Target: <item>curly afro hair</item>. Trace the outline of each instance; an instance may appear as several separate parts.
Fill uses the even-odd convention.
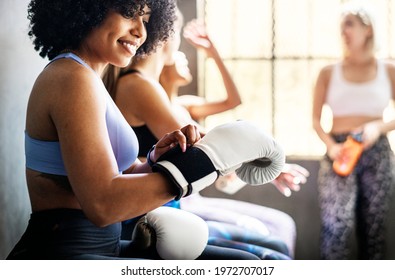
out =
[[[32,0],[28,7],[28,18],[30,21],[30,29],[28,33],[29,37],[32,38],[35,49],[43,58],[47,57],[52,59],[65,49],[78,49],[90,31],[101,24],[107,15],[109,11],[114,11],[119,13],[126,18],[133,18],[135,15],[143,12],[143,8],[147,5],[152,11],[149,23],[147,25],[147,38],[145,42],[138,50],[136,55],[148,54],[154,51],[161,42],[166,41],[173,32],[173,23],[176,18],[176,0]]]

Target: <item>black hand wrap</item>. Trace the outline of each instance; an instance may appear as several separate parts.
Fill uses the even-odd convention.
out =
[[[178,200],[181,198],[189,195],[194,192],[197,192],[211,184],[218,178],[218,173],[209,157],[201,150],[193,146],[189,147],[184,153],[182,151],[179,145],[178,145],[162,155],[152,167],[153,172],[158,172],[163,174],[170,179],[177,189],[177,194],[174,200]]]

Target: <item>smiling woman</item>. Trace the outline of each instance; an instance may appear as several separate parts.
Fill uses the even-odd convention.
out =
[[[171,35],[176,6],[174,0],[81,0],[77,6],[72,0],[32,0],[28,8],[30,23],[29,34],[42,57],[48,57],[50,61],[36,80],[30,94],[27,108],[25,134],[26,178],[32,211],[27,229],[7,259],[91,259],[152,258],[191,259],[198,258],[223,259],[227,258],[256,259],[254,255],[233,250],[218,250],[213,246],[207,246],[208,230],[203,220],[192,214],[179,210],[159,207],[180,195],[181,189],[165,175],[153,172],[152,166],[137,159],[138,145],[136,136],[109,95],[100,78],[107,65],[127,66],[135,54],[147,54],[152,52]],[[157,142],[149,157],[154,163],[174,146],[179,146],[181,153],[201,139],[195,125],[187,125],[169,132]],[[121,221],[139,218],[144,216],[138,224],[137,232],[147,225],[154,231],[159,228],[152,236],[155,246],[145,250],[140,240],[121,241]],[[185,166],[192,164],[185,161]]]
[[[35,47],[42,57],[48,57],[51,61],[37,79],[30,95],[27,112],[25,134],[26,166],[26,176],[32,211],[28,228],[20,241],[9,255],[9,259],[52,259],[83,258],[82,254],[94,257],[120,257],[118,232],[120,228],[119,223],[125,217],[129,218],[138,216],[174,198],[172,187],[165,178],[156,174],[148,174],[120,176],[120,172],[133,168],[138,172],[150,172],[150,168],[136,161],[136,138],[109,97],[98,76],[108,63],[128,64],[132,56],[119,42],[123,40],[136,42],[135,49],[142,44],[141,52],[152,52],[158,43],[170,35],[175,5],[173,1],[154,1],[158,6],[149,5],[149,1],[81,1],[80,5],[75,5],[74,1],[53,1],[37,0],[30,2],[29,9],[30,28],[29,34],[33,39]],[[173,142],[185,145],[186,138],[183,133],[195,135],[193,127],[186,127],[181,131],[172,133],[160,143],[154,155],[159,156]],[[152,18],[151,22],[162,26],[159,32],[148,35],[149,10]],[[142,206],[135,199],[144,195],[147,202]],[[89,240],[93,233],[101,235],[101,241]],[[141,179],[145,181],[146,191],[140,192]],[[156,11],[158,7],[165,8],[166,14]],[[117,201],[115,208],[112,201]]]

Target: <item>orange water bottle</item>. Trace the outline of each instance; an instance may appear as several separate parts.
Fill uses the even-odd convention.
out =
[[[336,173],[341,176],[348,176],[352,172],[360,157],[363,151],[362,136],[362,132],[360,133],[352,133],[348,135],[343,147],[341,154],[333,163],[333,168]]]

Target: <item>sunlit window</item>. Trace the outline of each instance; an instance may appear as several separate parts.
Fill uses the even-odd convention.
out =
[[[209,117],[205,124],[209,127],[235,119],[245,119],[255,122],[271,133],[285,148],[287,155],[304,156],[317,156],[325,153],[325,148],[312,128],[311,119],[312,93],[317,73],[323,66],[337,61],[341,56],[341,47],[339,29],[339,12],[340,4],[345,1],[334,0],[200,0],[198,4],[199,16],[205,19],[210,36],[216,45],[235,81],[242,96],[243,104],[232,111]],[[395,27],[392,19],[395,8],[395,0],[371,0],[372,5],[377,7],[380,18],[382,45],[380,56],[387,58],[395,57]],[[216,99],[225,94],[220,77],[212,62],[201,57],[199,66],[200,70],[199,94],[205,95],[209,99]],[[323,126],[330,129],[330,110],[324,110]]]

